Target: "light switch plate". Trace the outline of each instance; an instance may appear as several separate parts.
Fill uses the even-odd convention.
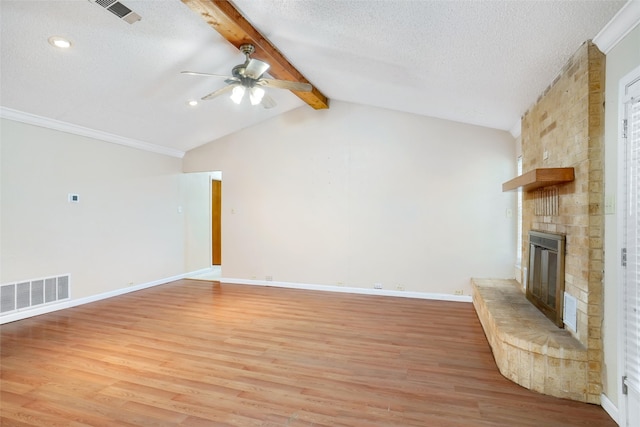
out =
[[[616,200],[615,195],[611,194],[607,194],[609,195],[605,195],[604,208],[604,213],[607,214],[615,214],[616,212]]]

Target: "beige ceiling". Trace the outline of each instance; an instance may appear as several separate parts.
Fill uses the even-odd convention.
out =
[[[331,100],[362,104],[506,130],[511,130],[583,41],[594,38],[626,1],[562,0],[551,1],[315,0],[234,0],[234,5],[309,81]],[[267,89],[278,105],[272,109],[234,104],[225,96],[190,107],[186,101],[199,98],[225,85],[223,79],[183,75],[181,69],[228,75],[233,66],[243,62],[244,56],[180,0],[120,0],[143,19],[130,25],[89,0],[62,1],[0,0],[1,54],[0,106],[4,117],[24,117],[101,134],[145,147],[160,147],[175,155],[294,109],[310,107],[289,91]],[[51,35],[70,38],[73,48],[61,52],[46,41]]]

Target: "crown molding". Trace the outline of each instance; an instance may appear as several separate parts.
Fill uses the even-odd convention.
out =
[[[117,135],[84,127],[16,110],[0,106],[0,117],[6,119],[73,134],[96,139],[107,142],[142,150],[179,158],[183,158],[186,152],[178,150],[146,142],[124,137]]]
[[[603,53],[608,54],[610,50],[616,46],[624,37],[640,23],[640,0],[629,0],[607,24],[594,38],[593,41]]]

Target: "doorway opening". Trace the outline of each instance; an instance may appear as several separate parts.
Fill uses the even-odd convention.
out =
[[[196,270],[187,278],[208,281],[219,281],[222,276],[222,171],[209,171],[196,173],[197,188],[194,187],[193,199],[187,202],[189,206],[186,212],[189,216],[187,222],[188,237],[192,243],[191,250],[196,251],[198,255],[193,255]]]
[[[211,258],[212,274],[217,274],[219,278],[221,276],[222,262],[222,171],[216,171],[211,173],[211,184],[210,188],[211,198]]]
[[[222,247],[221,224],[222,219],[221,216],[222,190],[222,180],[212,179],[211,184],[211,230],[212,234],[211,241],[212,248],[211,249],[212,258],[211,262],[212,266],[221,266],[222,262]]]

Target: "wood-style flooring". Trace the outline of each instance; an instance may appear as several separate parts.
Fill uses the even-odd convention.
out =
[[[1,426],[261,426],[265,427],[380,426],[474,426],[616,426],[601,407],[545,396],[525,389],[500,376],[472,304],[427,300],[224,284],[195,280],[184,280],[8,324],[1,326]]]

